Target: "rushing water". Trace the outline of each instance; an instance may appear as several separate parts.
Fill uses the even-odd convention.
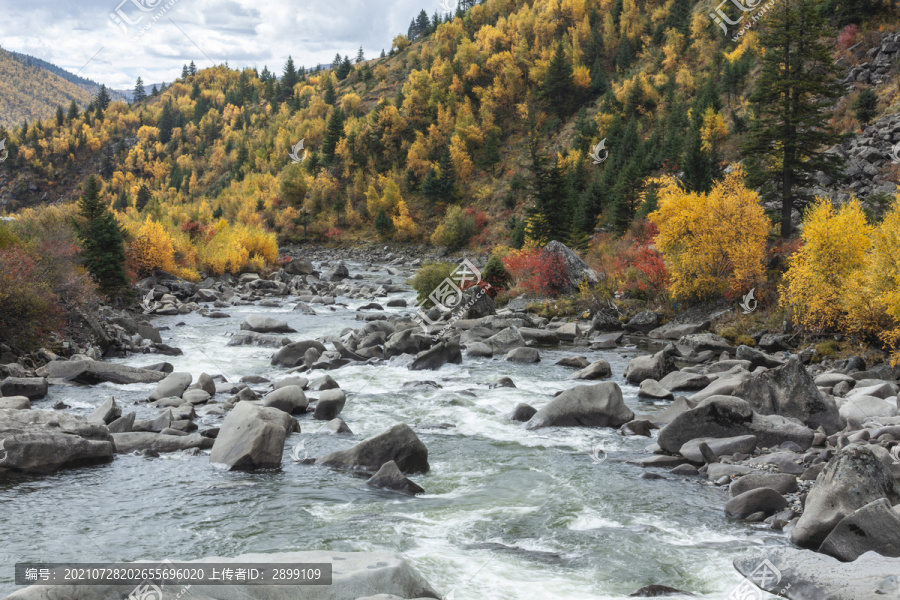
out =
[[[621,436],[611,429],[553,428],[530,431],[505,417],[518,401],[541,407],[558,391],[572,386],[571,369],[553,365],[565,355],[607,359],[631,409],[648,415],[665,407],[641,400],[621,376],[629,359],[643,350],[633,347],[604,352],[568,347],[563,350],[541,349],[542,362],[532,365],[511,364],[500,359],[464,358],[463,365],[447,365],[438,371],[410,371],[402,364],[350,366],[329,372],[349,395],[342,417],[354,432],[353,436],[316,433],[322,423],[300,415],[302,433],[288,436],[282,470],[256,473],[228,472],[210,467],[207,455],[163,454],[158,460],[119,454],[110,464],[63,470],[51,475],[0,481],[0,596],[14,591],[13,564],[19,562],[182,560],[247,553],[328,549],[338,551],[393,550],[405,556],[442,595],[455,588],[455,599],[580,599],[622,598],[646,584],[662,584],[686,590],[704,598],[725,598],[738,580],[730,561],[751,548],[784,541],[767,529],[726,521],[722,510],[728,490],[707,485],[702,478],[641,479],[642,469],[624,462],[643,453],[649,439]],[[272,348],[225,346],[247,313],[266,313],[286,320],[298,331],[293,340],[338,334],[347,327],[363,327],[355,309],[368,302],[339,298],[334,311],[315,304],[315,317],[292,312],[293,298],[280,309],[241,305],[227,310],[230,319],[208,319],[196,314],[156,318],[166,343],[183,349],[184,356],[133,355],[121,361],[139,367],[165,358],[179,371],[225,375],[230,382],[252,374],[278,380],[285,372],[269,365]],[[360,476],[292,462],[289,452],[302,440],[311,457],[347,447],[400,421],[410,424],[429,449],[430,473],[411,476],[427,493],[414,498],[368,489]],[[125,411],[136,410],[140,419],[157,415],[157,410],[134,401],[146,398],[154,385],[101,385],[92,387],[56,386],[34,408],[48,408],[61,399],[77,414],[87,414],[112,393]],[[404,381],[435,380],[443,389],[400,390]],[[502,376],[510,376],[518,388],[488,388]],[[222,418],[203,415],[198,406],[200,427],[218,425]],[[386,272],[371,271],[365,279],[384,279]]]

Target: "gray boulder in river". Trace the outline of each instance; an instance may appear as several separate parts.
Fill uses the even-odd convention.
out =
[[[843,448],[830,460],[807,497],[803,514],[791,533],[791,541],[798,546],[817,550],[831,532],[845,517],[873,501],[885,498],[893,505],[900,502],[900,492],[890,472],[879,459],[867,446],[852,444]]]
[[[103,382],[118,384],[151,383],[160,381],[166,377],[166,373],[157,370],[137,368],[121,364],[90,360],[81,360],[77,361],[54,361],[38,369],[38,373],[54,379],[63,379],[80,383],[91,385]]]
[[[786,441],[793,441],[804,451],[812,445],[814,434],[810,429],[792,420],[774,415],[760,415],[754,412],[748,403],[742,399],[731,396],[716,395],[703,400],[694,408],[678,415],[667,425],[660,430],[657,442],[660,447],[670,453],[677,453],[686,442],[698,438],[725,438],[746,435],[753,435],[757,437],[758,445],[764,447],[777,446]]]
[[[0,448],[0,479],[9,472],[48,473],[64,466],[110,461],[113,457],[113,443],[106,425],[87,421],[82,417],[54,411],[5,409],[0,409],[0,440],[4,440]]]
[[[674,347],[669,346],[653,355],[638,356],[632,359],[627,366],[624,374],[627,381],[632,384],[639,385],[644,379],[653,379],[657,381],[661,380],[670,373],[678,370],[675,364],[673,356],[675,353]]]
[[[247,470],[280,467],[284,449],[284,444],[287,434],[297,429],[296,423],[290,415],[280,409],[258,406],[243,400],[226,416],[213,446],[210,458],[210,464],[226,465],[230,470]]]
[[[579,385],[563,392],[538,411],[526,424],[526,430],[554,426],[618,427],[634,419],[634,412],[624,404],[621,390],[615,382],[605,382],[594,385]]]
[[[792,357],[784,365],[767,371],[743,382],[732,394],[746,400],[756,412],[766,415],[779,415],[799,419],[812,429],[822,426],[829,435],[837,432],[844,428],[844,424],[838,412],[838,408],[833,399],[820,392],[811,376],[796,357]]]
[[[400,423],[381,433],[365,440],[348,449],[331,453],[317,459],[316,463],[331,467],[357,469],[373,472],[377,471],[387,462],[394,461],[403,473],[429,472],[430,467],[428,460],[428,449],[408,425]]]
[[[271,364],[276,366],[289,367],[298,366],[298,363],[302,364],[304,355],[309,348],[315,348],[320,354],[326,352],[326,347],[320,342],[313,340],[306,340],[286,344],[276,352],[271,360]]]

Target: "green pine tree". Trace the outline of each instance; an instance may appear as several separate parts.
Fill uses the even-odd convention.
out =
[[[854,104],[854,109],[858,120],[863,126],[867,125],[877,114],[877,105],[879,100],[877,95],[871,88],[867,88],[861,91]]]
[[[150,192],[146,185],[141,185],[138,192],[135,203],[135,207],[138,212],[142,212],[147,205],[151,197]]]
[[[572,95],[574,91],[574,82],[572,66],[566,57],[561,41],[557,46],[549,65],[542,86],[542,95],[550,110],[560,117],[567,115],[570,111]]]
[[[98,179],[92,175],[86,182],[83,195],[78,204],[80,220],[75,223],[75,229],[82,246],[81,257],[86,267],[97,282],[100,290],[107,294],[115,294],[121,291],[128,283],[124,270],[125,258],[123,243],[123,233],[113,215],[101,200]]]
[[[133,102],[135,103],[140,102],[147,97],[142,79],[141,77],[138,77],[135,86],[133,94]]]
[[[390,235],[393,229],[393,223],[389,216],[388,216],[384,207],[382,207],[375,218],[374,225],[377,232],[382,239],[387,239]]]
[[[761,59],[762,69],[750,99],[757,116],[753,122],[742,150],[748,160],[748,185],[762,188],[763,197],[781,202],[781,237],[788,238],[792,231],[791,216],[794,206],[808,199],[801,190],[811,187],[815,174],[821,171],[835,179],[839,178],[839,158],[824,152],[842,138],[833,132],[823,116],[845,91],[838,79],[839,68],[834,64],[830,40],[834,35],[826,20],[818,11],[818,0],[780,0],[766,16],[766,25],[761,34],[760,45],[766,51]]]
[[[281,81],[281,100],[283,101],[293,99],[294,88],[299,81],[299,77],[291,56],[289,56],[285,64]]]
[[[340,108],[335,108],[329,118],[322,146],[322,154],[326,163],[330,164],[334,160],[336,147],[343,136],[343,115]]]
[[[74,99],[70,101],[70,102],[66,118],[68,122],[70,122],[78,117],[79,113],[78,107]]]

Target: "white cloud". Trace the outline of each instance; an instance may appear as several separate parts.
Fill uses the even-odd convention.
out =
[[[116,89],[131,88],[139,75],[146,82],[170,81],[181,74],[181,66],[193,61],[201,68],[215,64],[227,62],[231,68],[254,66],[279,73],[289,54],[297,65],[312,66],[318,63],[330,63],[336,52],[353,57],[361,44],[368,58],[377,56],[382,49],[389,50],[392,38],[398,33],[405,33],[410,20],[423,8],[430,14],[440,6],[437,0],[401,0],[388,4],[363,0],[176,0],[171,8],[164,9],[172,0],[126,0],[120,5],[121,0],[44,0],[37,6],[16,0],[0,0],[0,42],[3,48],[33,55]],[[124,33],[110,16],[118,8],[130,21],[140,21]],[[162,10],[163,14],[137,42],[131,38]]]

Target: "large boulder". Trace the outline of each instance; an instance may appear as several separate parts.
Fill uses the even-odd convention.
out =
[[[854,396],[845,400],[838,411],[839,415],[848,420],[852,420],[862,424],[867,418],[893,417],[898,415],[898,410],[896,404],[873,396]]]
[[[302,586],[264,585],[233,580],[221,584],[196,586],[185,597],[199,600],[228,599],[280,600],[303,598],[305,600],[361,600],[368,597],[379,600],[440,598],[438,594],[418,572],[398,554],[386,551],[364,552],[344,552],[325,550],[293,552],[246,554],[234,557],[206,557],[190,562],[210,573],[210,565],[215,565],[220,573],[223,565],[233,564],[235,568],[249,564],[329,564],[333,567],[330,585],[306,585]],[[46,600],[50,598],[73,600],[119,599],[128,597],[149,600],[174,600],[179,586],[166,586],[160,595],[154,591],[136,592],[134,583],[97,586],[77,585],[35,585],[14,591],[6,600]],[[137,567],[159,567],[158,562],[133,563]]]
[[[606,378],[612,376],[611,368],[608,362],[604,359],[600,359],[590,364],[585,368],[580,370],[569,377],[570,379],[581,380],[593,380]]]
[[[48,383],[46,378],[38,377],[9,377],[0,382],[0,396],[23,396],[31,400],[37,400],[46,397],[48,390]]]
[[[314,419],[329,421],[337,417],[342,411],[346,402],[346,396],[343,390],[337,389],[329,389],[321,392],[314,411]]]
[[[521,363],[535,363],[540,362],[540,355],[537,349],[528,347],[519,347],[511,350],[506,354],[505,359],[507,361]]]
[[[339,262],[337,265],[329,269],[322,274],[321,279],[322,281],[333,282],[341,281],[350,277],[349,270],[343,262]]]
[[[648,333],[658,327],[661,322],[662,318],[660,314],[653,311],[641,311],[629,320],[625,325],[626,330],[644,333]]]
[[[267,334],[250,331],[239,331],[231,337],[226,345],[229,346],[237,346],[252,345],[264,347],[280,348],[291,343],[290,338],[282,335],[274,334]]]
[[[553,399],[526,423],[526,429],[532,429],[554,426],[618,427],[634,419],[634,412],[625,405],[620,387],[615,382],[605,382],[595,385],[579,385],[565,391]]]
[[[673,357],[674,353],[674,348],[667,347],[662,350],[652,355],[639,356],[632,359],[627,366],[624,374],[627,381],[634,385],[639,385],[644,379],[653,379],[659,381],[663,379],[666,375],[677,370]]]
[[[424,493],[424,489],[406,477],[397,465],[395,461],[391,460],[383,465],[366,483],[368,486],[383,489],[388,489],[413,496],[419,494]]]
[[[710,325],[709,320],[701,323],[668,323],[649,331],[647,335],[652,339],[658,339],[677,340],[684,336],[702,332],[708,329]]]
[[[280,387],[266,395],[262,401],[262,406],[275,408],[289,414],[301,414],[306,412],[309,402],[303,390],[298,385],[288,385]]]
[[[154,391],[150,394],[149,399],[152,402],[163,398],[176,397],[180,398],[192,383],[192,377],[190,373],[180,372],[174,372],[158,383]]]
[[[829,435],[841,430],[844,426],[836,405],[833,399],[822,394],[816,385],[814,380],[796,357],[792,357],[782,366],[770,369],[746,381],[732,394],[747,401],[756,412],[766,415],[778,415],[799,419],[812,429],[822,426]]]
[[[166,377],[166,373],[159,370],[136,368],[121,364],[90,360],[81,360],[77,361],[52,361],[37,371],[49,378],[60,379],[91,385],[106,382],[117,384],[155,383],[160,381]]]
[[[491,347],[495,354],[505,353],[514,348],[526,346],[526,341],[516,327],[512,326],[506,328],[494,335],[484,340],[484,342]]]
[[[458,341],[442,341],[430,349],[420,352],[409,366],[409,370],[435,370],[448,363],[457,364],[462,364],[462,357]]]
[[[866,552],[874,551],[883,556],[900,557],[900,515],[885,498],[880,498],[858,509],[841,520],[820,546],[819,551],[845,562],[853,561]]]
[[[126,432],[111,434],[116,454],[127,454],[137,451],[149,450],[161,453],[172,452],[194,448],[209,448],[213,446],[214,440],[199,434],[183,435],[175,435],[150,432]]]
[[[9,472],[48,473],[61,467],[111,461],[113,456],[113,446],[108,429],[104,424],[89,422],[82,417],[55,411],[0,409],[0,458],[0,478]]]
[[[111,396],[97,407],[86,419],[90,422],[102,423],[107,425],[121,416],[122,412],[120,407],[115,403],[115,398]]]
[[[900,560],[867,553],[852,563],[845,564],[829,556],[787,546],[783,547],[766,546],[764,556],[754,553],[733,560],[734,567],[749,580],[740,585],[741,595],[732,595],[736,598],[761,598],[754,584],[768,592],[795,600],[877,600],[890,598],[896,594],[888,585],[886,590],[880,591],[885,581],[895,582],[900,566]]]
[[[243,400],[225,417],[215,441],[210,456],[210,464],[222,465],[231,470],[248,470],[280,467],[284,449],[284,444],[287,434],[295,429],[295,422],[290,415],[283,411],[274,408],[258,406]]]
[[[710,384],[710,378],[706,375],[681,371],[673,371],[658,382],[660,386],[671,391],[688,391],[701,390]]]
[[[796,545],[804,548],[817,549],[842,519],[866,505],[880,499],[886,499],[893,505],[900,502],[900,492],[889,470],[867,446],[850,444],[839,451],[829,462],[817,479],[807,498],[803,514],[791,533],[791,541]]]
[[[704,442],[717,457],[728,455],[732,455],[736,453],[749,454],[756,448],[757,442],[757,438],[752,435],[744,435],[726,438],[700,438],[694,439],[686,443],[679,449],[679,453],[690,461],[698,463],[705,462],[700,449],[700,444]]]
[[[543,329],[522,327],[517,329],[519,332],[526,341],[532,341],[538,345],[558,345],[560,341],[560,337],[554,332]]]
[[[271,360],[271,364],[288,368],[296,366],[303,363],[304,355],[308,349],[314,348],[321,354],[327,350],[323,344],[314,340],[305,340],[286,344],[281,347],[274,355]]]
[[[592,319],[592,329],[601,332],[614,332],[622,329],[622,323],[615,317],[604,312],[601,311],[596,313]]]
[[[313,273],[314,269],[312,263],[303,259],[294,258],[289,262],[284,265],[284,271],[290,275],[308,275]]]
[[[429,348],[432,344],[432,338],[424,333],[419,329],[410,328],[392,334],[388,339],[384,346],[384,354],[386,358],[403,354],[416,354]]]
[[[726,503],[725,512],[727,516],[739,519],[744,519],[758,512],[764,513],[767,517],[787,507],[787,501],[778,491],[763,487],[750,490],[734,497]]]
[[[540,257],[546,261],[553,261],[555,268],[561,268],[563,272],[558,274],[559,283],[558,288],[561,293],[566,293],[576,290],[583,281],[592,284],[599,283],[599,276],[591,267],[572,250],[554,239],[541,250]]]
[[[692,353],[699,353],[705,351],[712,351],[718,353],[725,351],[731,353],[735,352],[735,348],[729,344],[727,340],[717,334],[709,333],[696,333],[683,336],[678,341],[676,345],[681,353],[686,356]]]
[[[730,483],[729,490],[733,498],[752,490],[762,488],[769,488],[774,490],[781,494],[787,494],[797,491],[798,487],[797,478],[793,475],[786,473],[778,473],[754,472],[743,476]]]
[[[813,432],[806,427],[783,417],[772,415],[768,416],[755,413],[747,402],[742,399],[731,396],[713,396],[701,402],[694,408],[678,415],[668,424],[660,430],[657,442],[661,448],[671,453],[676,453],[688,441],[698,438],[727,438],[746,435],[756,435],[759,446],[768,447],[777,446],[786,441],[792,441],[805,450],[811,446],[814,436]]]
[[[352,469],[375,472],[388,461],[394,461],[403,473],[429,472],[430,467],[428,461],[428,449],[408,425],[400,423],[381,433],[365,440],[348,449],[331,453],[317,459],[316,463],[331,467]]]
[[[473,286],[465,291],[461,306],[466,308],[462,318],[467,319],[477,319],[496,314],[497,305],[495,301],[485,289],[479,286]]]
[[[286,321],[263,315],[252,314],[246,316],[240,327],[241,330],[262,333],[293,333],[297,331],[290,327]]]

